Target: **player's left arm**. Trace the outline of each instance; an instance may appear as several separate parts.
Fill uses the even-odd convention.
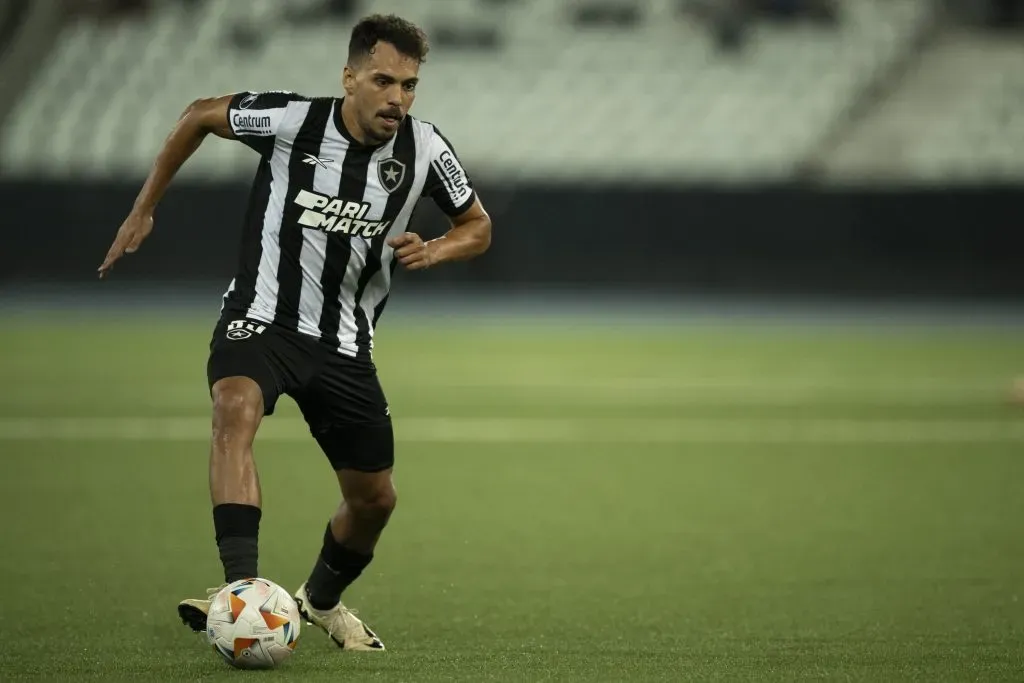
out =
[[[472,182],[462,165],[449,141],[435,128],[430,144],[430,163],[422,195],[431,197],[435,203],[450,219],[451,227],[444,235],[436,239],[424,242],[418,234],[408,232],[387,241],[395,250],[395,256],[406,269],[417,270],[452,261],[464,261],[480,255],[488,249],[491,239],[491,220],[473,187]]]
[[[443,236],[424,242],[418,234],[406,232],[393,238],[388,242],[395,250],[395,256],[402,265],[410,270],[425,269],[445,262],[469,260],[483,253],[488,249],[491,239],[491,219],[477,196],[468,208],[458,215],[450,217],[451,227]]]

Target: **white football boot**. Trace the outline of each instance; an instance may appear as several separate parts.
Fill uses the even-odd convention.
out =
[[[207,589],[207,599],[186,599],[180,602],[178,606],[178,614],[184,624],[196,632],[206,631],[207,616],[209,612],[212,599],[224,588],[229,584],[224,583],[219,586]]]
[[[306,621],[323,629],[339,648],[352,651],[385,651],[385,646],[372,630],[359,619],[354,611],[347,608],[340,602],[333,608],[328,610],[317,610],[310,603],[304,582],[294,596],[301,615]]]

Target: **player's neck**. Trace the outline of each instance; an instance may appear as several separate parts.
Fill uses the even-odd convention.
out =
[[[341,122],[346,130],[341,132],[347,132],[351,138],[364,145],[373,145],[374,143],[366,134],[359,124],[353,106],[348,98],[344,98],[341,102],[340,110],[341,112]]]

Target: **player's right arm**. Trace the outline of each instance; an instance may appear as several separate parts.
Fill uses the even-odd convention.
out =
[[[98,271],[100,279],[104,277],[118,259],[126,253],[134,253],[153,229],[153,214],[158,203],[179,169],[195,152],[209,133],[225,139],[237,139],[265,155],[273,148],[275,136],[283,118],[287,104],[294,97],[289,93],[255,93],[243,92],[214,98],[197,99],[187,107],[166,139],[135,202],[129,215],[121,225],[115,239]]]

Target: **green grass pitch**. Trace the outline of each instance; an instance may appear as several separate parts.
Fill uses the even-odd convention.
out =
[[[220,581],[206,486],[208,404],[204,372],[212,319],[81,318],[59,323],[9,316],[0,327],[0,615],[0,680],[126,680],[477,681],[1007,681],[1024,679],[1024,411],[1003,401],[1009,381],[1024,370],[1022,329],[745,323],[656,326],[630,322],[420,321],[393,316],[383,323],[376,357],[396,426],[400,504],[372,566],[345,597],[386,640],[385,655],[342,653],[311,627],[304,630],[296,654],[276,672],[249,674],[232,670],[176,619],[175,604]],[[266,508],[261,537],[261,574],[293,590],[307,575],[337,496],[335,479],[286,398],[256,444]]]

